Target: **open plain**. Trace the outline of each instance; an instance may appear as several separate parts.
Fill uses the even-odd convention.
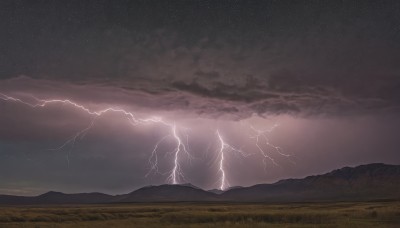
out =
[[[266,227],[270,226],[277,227],[400,227],[400,201],[387,201],[385,202],[362,202],[308,203],[273,204],[215,203],[165,203],[85,205],[31,206],[9,206],[0,208],[0,227],[98,227]]]

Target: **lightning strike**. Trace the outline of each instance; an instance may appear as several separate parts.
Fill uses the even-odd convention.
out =
[[[177,184],[179,180],[180,177],[185,180],[185,178],[181,169],[179,161],[179,155],[181,152],[185,152],[189,157],[190,159],[190,155],[186,148],[185,144],[183,144],[181,139],[180,138],[177,133],[176,125],[173,125],[172,130],[173,137],[175,138],[177,143],[176,147],[174,151],[174,167],[168,179],[173,183],[171,184]]]
[[[217,129],[217,134],[220,141],[220,145],[221,145],[219,153],[220,155],[219,171],[221,172],[221,177],[220,190],[225,190],[225,189],[228,184],[226,183],[224,166],[224,153],[225,145],[226,145],[223,140],[218,130]]]
[[[70,161],[69,156],[70,152],[73,148],[78,140],[82,140],[94,125],[97,120],[104,114],[109,112],[118,113],[126,117],[129,122],[133,126],[149,124],[159,124],[170,129],[170,133],[163,137],[155,144],[148,160],[150,168],[145,177],[147,177],[152,173],[167,175],[167,182],[173,184],[178,184],[186,181],[184,173],[181,167],[181,156],[186,155],[190,162],[193,157],[189,152],[189,138],[187,132],[182,139],[182,128],[178,129],[175,123],[168,122],[159,117],[138,118],[131,112],[124,109],[111,107],[95,111],[83,105],[68,99],[50,99],[46,100],[33,97],[36,102],[30,102],[0,93],[0,99],[6,101],[10,101],[22,104],[34,108],[44,108],[52,104],[61,104],[68,105],[94,117],[88,126],[79,131],[67,140],[61,146],[51,150],[62,150],[69,146],[69,150],[67,154],[68,167]],[[249,126],[253,133],[250,138],[255,140],[255,145],[263,158],[264,169],[266,169],[268,160],[278,167],[278,165],[271,153],[271,150],[277,154],[284,157],[290,157],[290,155],[283,153],[281,148],[271,143],[268,136],[278,125],[274,124],[270,129],[264,130],[257,129],[251,125]],[[218,162],[220,175],[219,186],[220,190],[225,190],[230,187],[229,183],[226,176],[225,164],[227,154],[233,152],[244,157],[254,154],[244,153],[241,149],[237,149],[226,142],[218,130],[216,130],[220,147],[218,151]],[[174,148],[170,153],[173,157],[173,168],[167,172],[163,173],[159,171],[158,162],[160,144],[164,142],[168,138],[172,138],[176,143]]]
[[[70,138],[63,144],[59,147],[51,150],[61,150],[68,145],[71,144],[70,150],[67,153],[67,158],[68,168],[70,164],[70,159],[69,159],[71,151],[74,147],[77,139],[81,140],[93,126],[96,119],[94,117],[89,126],[78,132]]]
[[[32,108],[43,108],[53,104],[64,104],[69,105],[94,117],[89,125],[75,134],[67,140],[59,147],[52,150],[63,150],[66,146],[71,145],[71,149],[73,148],[77,140],[81,140],[94,125],[97,119],[104,114],[110,112],[119,113],[126,116],[129,122],[134,126],[155,123],[160,124],[171,129],[171,134],[165,136],[155,144],[154,148],[149,158],[150,170],[146,175],[146,177],[152,172],[160,173],[158,169],[158,147],[167,137],[172,136],[176,142],[176,146],[173,152],[174,158],[173,167],[167,179],[171,184],[178,184],[181,180],[185,180],[179,160],[180,155],[183,151],[191,160],[192,157],[187,149],[187,148],[177,131],[177,127],[176,125],[165,121],[158,117],[142,118],[138,118],[131,112],[119,108],[109,107],[98,111],[94,111],[80,104],[68,99],[52,99],[46,100],[33,97],[36,103],[31,103],[18,98],[6,95],[7,94],[0,93],[0,99],[20,103],[26,105]],[[69,167],[69,153],[67,153],[67,161]],[[188,137],[186,134],[186,142],[188,142]]]
[[[151,167],[147,174],[144,176],[147,177],[153,172],[157,173],[158,174],[163,174],[159,172],[158,165],[158,148],[161,143],[168,137],[171,135],[167,135],[165,136],[155,144],[155,145],[152,152],[151,151],[151,156],[150,156],[148,161]]]
[[[282,148],[271,143],[268,137],[268,133],[269,135],[275,128],[279,126],[278,124],[274,124],[272,127],[266,130],[261,130],[257,129],[251,125],[250,124],[250,128],[255,134],[249,137],[256,140],[255,144],[258,149],[258,150],[263,157],[264,169],[265,170],[267,166],[267,160],[268,160],[273,164],[277,166],[279,166],[278,164],[267,149],[268,148],[273,149],[271,150],[275,152],[281,156],[287,157],[291,156],[282,152]],[[261,146],[260,143],[261,139],[263,141]]]
[[[230,152],[235,152],[239,154],[244,157],[246,157],[253,154],[248,154],[244,153],[241,149],[238,149],[232,146],[225,142],[219,131],[218,129],[216,132],[220,144],[219,153],[219,172],[221,173],[220,182],[220,190],[224,190],[230,187],[230,185],[226,177],[226,172],[224,168],[225,158],[225,153]]]

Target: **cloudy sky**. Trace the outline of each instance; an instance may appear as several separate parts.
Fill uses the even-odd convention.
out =
[[[67,192],[86,192],[97,191],[114,194],[125,193],[146,185],[189,182],[205,189],[273,182],[283,178],[297,178],[329,171],[338,168],[376,162],[400,164],[400,109],[400,2],[396,1],[201,1],[114,1],[109,0],[83,1],[36,1],[4,0],[0,5],[0,194],[35,195],[51,190]]]

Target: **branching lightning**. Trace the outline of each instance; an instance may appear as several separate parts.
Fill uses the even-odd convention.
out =
[[[72,101],[68,99],[54,99],[44,100],[33,97],[36,103],[31,103],[18,98],[6,95],[7,94],[0,93],[0,99],[20,103],[26,105],[32,108],[43,108],[51,104],[64,104],[69,105],[94,117],[91,122],[87,127],[79,131],[66,141],[59,147],[53,150],[61,150],[70,144],[72,149],[78,139],[82,139],[94,125],[97,119],[104,114],[110,112],[119,113],[127,117],[129,122],[134,126],[153,123],[160,124],[171,129],[171,134],[164,136],[161,140],[156,143],[149,159],[150,170],[146,177],[153,171],[159,173],[158,166],[158,155],[157,155],[159,144],[163,142],[167,137],[172,136],[176,143],[175,149],[173,150],[174,158],[173,166],[167,179],[171,184],[177,184],[184,179],[183,171],[182,171],[179,158],[181,153],[185,153],[190,159],[192,157],[178,132],[177,127],[175,123],[170,123],[158,117],[142,118],[138,118],[131,112],[123,109],[110,107],[98,111],[94,111],[81,104]],[[69,166],[69,157],[67,153],[67,161]],[[186,134],[186,140],[188,143],[188,137]]]
[[[121,108],[109,107],[99,110],[93,110],[86,106],[68,99],[40,99],[33,97],[33,102],[30,100],[29,102],[20,98],[9,96],[0,92],[0,99],[13,102],[19,103],[32,108],[44,108],[53,104],[63,104],[81,111],[91,116],[92,118],[89,124],[84,128],[73,135],[58,147],[52,150],[63,150],[69,148],[67,155],[68,167],[70,162],[69,155],[78,140],[82,140],[85,136],[93,127],[98,119],[103,115],[110,112],[119,114],[127,118],[127,119],[132,126],[151,124],[157,124],[169,129],[169,133],[156,142],[150,154],[148,161],[150,168],[148,172],[145,176],[146,177],[153,173],[167,176],[167,183],[176,184],[187,182],[181,164],[183,156],[188,158],[190,162],[193,157],[189,152],[189,137],[186,131],[182,127],[178,128],[175,123],[166,121],[159,117],[138,118],[134,113]],[[266,130],[260,130],[249,124],[247,126],[251,131],[250,139],[255,141],[255,146],[260,154],[263,158],[264,169],[266,169],[268,161],[277,166],[278,162],[274,159],[276,155],[286,157],[290,157],[290,155],[283,153],[281,147],[273,145],[269,139],[269,134],[274,131],[278,124],[273,125],[272,127]],[[226,164],[228,157],[234,154],[243,157],[254,155],[254,153],[246,153],[228,143],[221,134],[219,130],[216,130],[217,139],[219,144],[217,151],[218,155],[216,162],[218,162],[220,176],[219,181],[219,190],[225,190],[230,187],[227,176]],[[159,151],[160,145],[164,143],[168,139],[174,140],[174,146],[171,152],[164,154],[172,157],[172,168],[166,172],[160,172],[159,167]],[[210,148],[210,143],[207,150]]]
[[[235,152],[241,155],[242,156],[246,157],[252,154],[245,154],[241,149],[238,149],[225,142],[219,131],[218,129],[216,132],[220,144],[219,153],[219,172],[221,173],[220,182],[220,190],[224,190],[230,187],[230,185],[228,181],[227,182],[225,167],[224,168],[225,162],[225,154],[229,152]]]
[[[74,148],[76,140],[79,139],[83,139],[83,138],[94,125],[96,118],[97,117],[93,118],[89,125],[87,127],[80,131],[75,134],[64,143],[60,146],[58,148],[52,149],[50,150],[61,150],[68,145],[71,145],[70,151]],[[68,166],[69,168],[70,162],[70,158],[69,160],[70,152],[69,150],[67,153],[67,158]]]
[[[181,142],[183,141],[181,139],[178,135],[177,132],[176,125],[173,125],[172,128],[172,133],[177,143],[176,147],[174,151],[174,167],[168,178],[168,180],[174,184],[180,183],[179,182],[179,178],[185,179],[185,178],[181,169],[181,167],[179,161],[179,154],[182,152],[186,153],[189,157],[190,158],[192,157],[186,148],[185,144]]]
[[[255,134],[249,137],[256,140],[255,144],[258,149],[258,150],[263,157],[264,157],[263,161],[264,165],[264,169],[266,169],[267,165],[267,160],[269,160],[273,164],[277,166],[279,165],[271,155],[269,150],[267,149],[270,149],[281,156],[288,157],[290,157],[290,155],[283,153],[281,147],[273,145],[270,141],[268,137],[268,133],[269,135],[277,126],[278,128],[278,124],[274,124],[272,127],[266,130],[260,130],[255,128],[254,126],[250,125],[250,128]],[[261,145],[259,144],[262,143]]]
[[[151,151],[151,156],[149,158],[150,169],[146,175],[144,176],[147,177],[153,172],[160,174],[163,174],[159,172],[158,165],[158,153],[157,155],[159,145],[168,137],[171,135],[167,135],[165,136],[155,144],[155,145],[152,152]]]

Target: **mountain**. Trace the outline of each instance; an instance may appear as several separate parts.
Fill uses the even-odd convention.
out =
[[[26,204],[24,205],[33,204],[83,204],[100,203],[104,203],[113,202],[114,196],[109,195],[101,193],[87,193],[67,194],[59,192],[50,191],[41,195],[32,197],[3,195],[0,195],[0,204]]]
[[[233,187],[229,187],[227,190],[213,189],[207,191],[213,193],[217,194],[221,194],[225,192],[226,191],[228,191],[233,189],[244,188],[241,186],[231,186]]]
[[[35,197],[37,203],[52,204],[66,204],[64,203],[73,204],[77,204],[81,203],[86,204],[94,203],[103,202],[103,203],[112,202],[114,198],[113,196],[101,193],[86,193],[68,194],[57,192],[56,192],[51,191],[44,194]]]
[[[8,195],[0,195],[0,205],[6,205],[15,204],[13,205],[19,204],[33,204],[32,201],[35,197],[18,196]]]
[[[126,194],[114,196],[100,193],[86,193],[68,194],[52,191],[35,197],[0,195],[0,204],[26,204],[80,204],[103,203],[152,202],[199,202],[210,201],[245,202],[294,202],[317,201],[352,201],[390,199],[400,199],[400,165],[387,165],[378,163],[358,166],[353,168],[347,167],[340,169],[321,175],[309,176],[302,179],[285,179],[272,184],[260,184],[249,187],[233,187],[224,192],[216,189],[208,191],[203,190],[191,184],[173,185],[147,186]]]
[[[400,199],[400,165],[370,164],[368,165],[363,165],[353,168],[347,167],[330,172],[326,174],[307,177],[303,179],[292,179],[282,180],[272,184],[261,184],[249,187],[229,190],[221,195],[227,201],[257,201],[280,202],[318,201],[349,200],[363,200],[386,199]]]
[[[219,199],[216,194],[205,191],[197,187],[190,184],[185,184],[183,185],[170,185],[150,186],[142,188],[125,195],[119,199],[120,202],[170,202],[193,201],[215,201]]]
[[[219,189],[212,189],[207,191],[215,194],[220,194],[224,193],[224,191]]]

